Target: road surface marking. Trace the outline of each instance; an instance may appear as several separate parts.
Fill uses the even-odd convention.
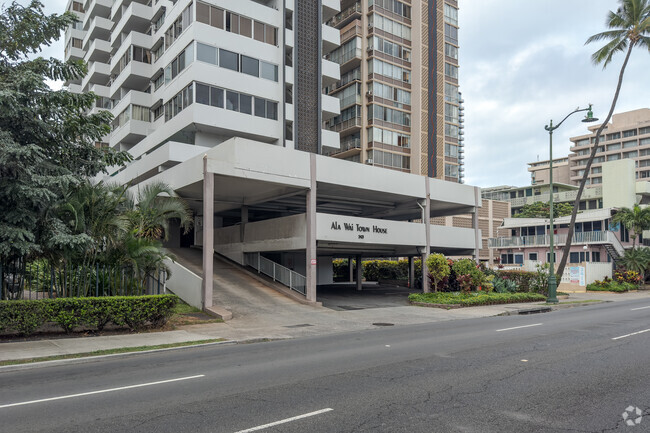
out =
[[[10,404],[0,405],[0,409],[45,402],[66,399],[97,394],[131,389],[174,382],[205,377],[205,375],[196,375],[194,376],[184,377],[159,381],[146,383],[127,386],[108,389],[61,396],[36,400],[14,403]]]
[[[640,310],[646,309],[650,309],[650,306],[647,306],[643,307],[635,308],[631,309],[631,311]]]
[[[270,427],[290,422],[298,420],[317,415],[328,412],[334,410],[331,408],[326,408],[321,410],[281,420],[267,424],[262,425],[244,430],[239,431],[235,433],[247,433],[261,430]]]
[[[640,334],[647,332],[650,332],[650,329],[646,329],[646,330],[639,331],[632,333],[624,335],[617,337],[612,338],[612,340],[616,340],[632,336]]]
[[[496,332],[499,332],[513,330],[518,329],[531,327],[538,326],[542,325],[542,323],[538,323],[536,324],[526,325],[515,327],[500,329],[496,330]]]

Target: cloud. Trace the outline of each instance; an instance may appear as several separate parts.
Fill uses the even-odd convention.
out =
[[[604,19],[613,1],[596,0],[525,2],[513,0],[490,0],[468,4],[460,9],[460,84],[465,102],[466,183],[485,187],[504,184],[523,185],[531,183],[526,163],[549,157],[549,135],[543,128],[552,119],[557,123],[578,106],[593,103],[598,117],[604,118],[611,102],[622,57],[605,71],[590,64],[590,56],[597,46],[583,46],[587,36],[602,30]],[[644,81],[650,64],[650,57],[638,50],[630,62],[616,113],[649,106],[650,89]],[[585,134],[587,130],[576,114],[554,133],[554,157],[567,156],[570,144],[569,137]]]

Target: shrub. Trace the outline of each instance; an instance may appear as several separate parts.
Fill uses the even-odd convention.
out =
[[[443,254],[436,253],[429,255],[426,262],[430,280],[433,282],[432,287],[436,292],[440,283],[444,278],[449,277],[450,273],[450,267],[447,260]]]
[[[495,292],[500,293],[515,293],[517,290],[517,285],[515,281],[510,279],[506,276],[500,277],[496,276],[492,282]]]
[[[642,277],[638,272],[631,270],[627,270],[620,268],[614,272],[614,278],[617,282],[622,283],[628,283],[633,284],[638,286],[642,281]]]
[[[481,285],[487,279],[479,267],[472,259],[460,259],[452,263],[452,268],[460,285],[463,290],[468,291]],[[461,277],[465,275],[469,275],[469,280]]]
[[[536,287],[535,284],[539,276],[537,272],[501,270],[499,270],[497,274],[499,278],[508,280],[512,281],[516,284],[517,288],[516,292],[532,292],[538,290],[532,290],[532,287]]]
[[[612,280],[606,277],[605,280],[601,281],[597,280],[593,283],[587,285],[587,291],[608,291],[621,293],[637,289],[637,285],[632,283],[626,282],[621,282]]]
[[[547,298],[543,295],[534,293],[494,293],[474,292],[468,293],[452,292],[442,293],[413,294],[409,295],[409,302],[447,305],[471,306],[500,304],[524,302],[544,301]]]
[[[119,326],[127,325],[131,330],[136,330],[148,323],[155,327],[161,327],[172,314],[178,299],[176,295],[156,295],[152,296],[116,297],[94,297],[7,301],[0,301],[0,331],[11,331],[26,335],[30,334],[47,322],[55,322],[67,333],[79,326],[101,330],[107,323],[111,322]]]

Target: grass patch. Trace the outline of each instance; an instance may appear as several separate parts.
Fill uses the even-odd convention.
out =
[[[526,302],[545,301],[546,297],[543,295],[535,293],[498,293],[472,292],[467,294],[460,292],[439,292],[437,293],[425,293],[423,294],[417,293],[409,295],[409,301],[413,303],[417,303],[447,305],[468,306],[490,305],[514,303]]]
[[[193,341],[189,342],[173,343],[157,345],[130,347],[103,350],[74,354],[57,355],[42,357],[14,360],[0,361],[0,366],[15,365],[57,360],[82,358],[86,357],[125,353],[137,352],[160,349],[191,346],[224,341],[226,339],[219,338],[215,339],[209,339]]]
[[[190,305],[184,302],[179,300],[179,301],[176,305],[173,311],[174,314],[178,314],[180,315],[194,313],[199,313],[203,312],[201,310]]]

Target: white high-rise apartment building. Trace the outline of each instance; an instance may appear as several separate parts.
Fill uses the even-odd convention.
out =
[[[293,0],[89,0],[82,2],[71,0],[66,7],[78,15],[80,21],[65,33],[65,59],[84,59],[88,65],[88,73],[83,79],[66,83],[72,92],[95,92],[100,98],[92,112],[107,109],[114,115],[111,134],[100,145],[129,151],[135,160],[126,167],[111,174],[115,182],[136,184],[234,137],[240,137],[320,154],[321,146],[339,148],[339,134],[322,128],[324,122],[340,114],[338,98],[323,94],[322,89],[340,80],[340,65],[322,58],[340,45],[339,30],[324,24],[340,11],[340,2],[336,0],[307,1]]]

